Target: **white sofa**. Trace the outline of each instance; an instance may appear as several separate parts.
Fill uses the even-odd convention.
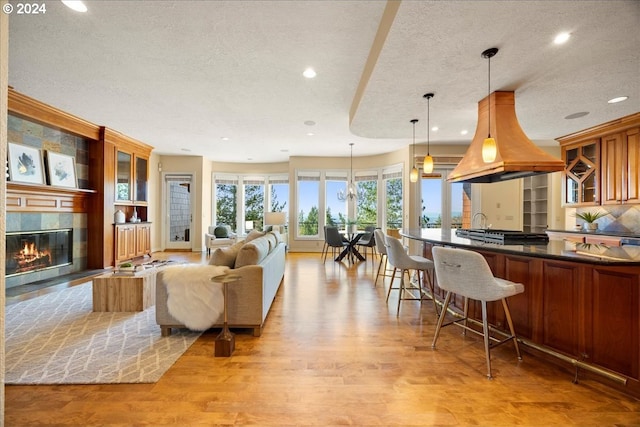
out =
[[[260,336],[270,308],[284,276],[285,262],[285,245],[279,233],[275,232],[263,233],[251,232],[245,241],[237,243],[229,247],[216,249],[212,255],[209,264],[216,265],[225,265],[231,268],[230,273],[234,273],[240,276],[239,280],[228,286],[228,325],[232,328],[252,328],[254,336]],[[156,276],[156,322],[161,328],[162,336],[171,335],[171,328],[182,328],[186,327],[169,313],[167,302],[168,294],[162,269]],[[223,327],[223,321],[222,313],[213,327]]]
[[[209,226],[208,231],[205,235],[205,244],[207,255],[211,255],[211,250],[214,249],[230,246],[238,242],[237,236],[233,231],[232,233],[230,226],[226,225],[220,225],[218,226]],[[217,237],[216,228],[223,227],[226,229],[226,233],[228,237]]]

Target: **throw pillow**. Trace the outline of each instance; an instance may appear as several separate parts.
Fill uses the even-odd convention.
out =
[[[277,244],[277,240],[275,235],[273,232],[269,232],[265,234],[264,238],[267,239],[267,240],[269,244],[269,251],[273,250],[276,246]]]
[[[214,230],[214,234],[216,238],[228,238],[228,230],[226,226],[218,225]]]
[[[269,252],[269,243],[267,239],[254,239],[252,242],[244,244],[238,253],[235,264],[235,268],[239,268],[248,265],[257,265],[266,257]]]
[[[233,268],[235,264],[238,253],[244,242],[239,242],[235,244],[228,247],[216,249],[211,256],[209,263],[209,265],[227,266],[228,267]]]
[[[265,233],[262,232],[257,230],[251,230],[245,239],[244,242],[247,243],[264,235]]]

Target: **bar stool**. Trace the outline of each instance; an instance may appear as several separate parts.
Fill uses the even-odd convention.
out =
[[[388,261],[387,252],[385,244],[385,236],[381,229],[376,229],[372,232],[374,233],[374,238],[377,251],[380,255],[380,260],[377,271],[376,277],[374,283],[374,287],[376,287],[378,278],[382,276],[384,282],[384,277],[391,277],[392,279],[390,286],[392,286],[395,275],[396,269],[390,270],[387,267]],[[393,276],[387,273],[393,270]]]
[[[524,292],[525,285],[494,277],[484,257],[478,253],[463,249],[455,249],[435,246],[432,250],[438,286],[447,292],[444,303],[437,324],[432,345],[434,349],[442,326],[455,324],[484,337],[484,341],[487,369],[487,378],[492,379],[490,359],[490,348],[512,340],[514,344],[518,360],[522,360],[510,312],[505,298]],[[487,318],[487,301],[497,301],[501,299],[511,335],[501,340],[490,336],[490,331]],[[464,297],[464,318],[443,325],[449,303],[453,293]],[[468,318],[468,299],[481,301],[483,333],[467,326],[467,321],[477,321]],[[491,339],[494,345],[488,344]]]
[[[437,316],[438,314],[438,308],[435,299],[433,277],[434,265],[432,261],[421,256],[413,255],[408,255],[399,239],[389,236],[385,236],[385,240],[388,259],[390,263],[395,269],[400,270],[401,279],[399,288],[394,288],[390,285],[387,296],[387,303],[392,289],[399,289],[399,293],[397,315],[399,315],[401,300],[417,300],[422,301],[426,299],[432,299]],[[417,274],[418,285],[415,289],[420,293],[416,296],[410,292],[411,287],[405,287],[405,273],[411,270],[415,270]],[[430,288],[431,294],[431,298],[425,298],[425,293],[423,290],[422,284],[425,278]],[[407,292],[411,297],[404,296]],[[422,279],[420,274],[422,270]]]

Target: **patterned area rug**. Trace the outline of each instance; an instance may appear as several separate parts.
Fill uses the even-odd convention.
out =
[[[12,305],[6,306],[6,367],[5,384],[89,384],[112,383],[155,383],[195,341],[201,333],[184,330],[176,331],[169,337],[161,337],[159,328],[155,321],[155,306],[141,312],[112,313],[106,312],[92,312],[92,287],[90,282]]]

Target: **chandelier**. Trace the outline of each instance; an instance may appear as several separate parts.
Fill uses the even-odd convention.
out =
[[[350,161],[350,168],[349,183],[347,187],[347,192],[343,189],[339,189],[337,196],[338,200],[343,201],[351,201],[357,199],[357,193],[353,181],[353,147],[354,143],[350,143],[351,150]]]

